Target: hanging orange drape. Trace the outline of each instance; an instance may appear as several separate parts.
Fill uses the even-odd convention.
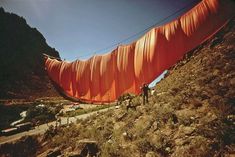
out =
[[[48,74],[53,81],[60,87],[67,96],[88,102],[110,102],[115,100],[122,94],[127,93],[140,94],[140,86],[144,83],[150,83],[165,70],[174,65],[177,61],[181,59],[183,55],[196,47],[209,38],[224,26],[233,15],[234,13],[234,2],[227,0],[203,0],[189,11],[177,19],[165,25],[158,27],[152,29],[138,40],[129,45],[119,46],[110,53],[102,55],[96,55],[85,61],[77,60],[73,62],[69,63],[65,61],[58,61],[55,59],[46,58],[45,64]]]

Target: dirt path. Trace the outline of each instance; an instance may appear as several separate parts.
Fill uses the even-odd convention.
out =
[[[0,136],[0,145],[5,143],[12,142],[18,139],[19,139],[24,136],[39,134],[43,134],[48,128],[48,126],[52,125],[54,126],[56,125],[56,121],[54,121],[47,124],[43,124],[39,126],[37,126],[33,129],[28,131],[23,132],[9,136]],[[109,107],[111,108],[106,108],[101,110],[92,112],[85,114],[73,117],[69,117],[69,123],[73,123],[76,122],[77,119],[84,119],[90,116],[99,112],[104,112],[115,108],[113,107]],[[61,120],[61,125],[66,124],[67,124],[67,117],[62,117]]]

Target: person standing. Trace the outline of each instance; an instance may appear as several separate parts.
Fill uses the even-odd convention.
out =
[[[141,87],[143,99],[143,103],[145,106],[146,101],[148,104],[148,92],[150,89],[147,84],[143,84],[143,86]]]

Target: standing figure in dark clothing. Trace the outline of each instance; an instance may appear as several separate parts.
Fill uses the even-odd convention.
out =
[[[143,84],[143,86],[141,87],[143,98],[143,102],[144,106],[146,101],[148,104],[148,92],[150,89],[147,84]]]

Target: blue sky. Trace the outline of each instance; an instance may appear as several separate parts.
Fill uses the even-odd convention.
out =
[[[171,17],[168,21],[175,18],[196,4],[200,0],[121,0],[0,0],[0,4],[6,11],[15,13],[25,18],[28,24],[32,27],[36,27],[43,35],[46,39],[48,44],[52,47],[56,48],[60,53],[61,57],[71,61],[78,59],[86,59],[90,57],[95,53],[100,54],[108,52],[115,48],[116,45],[112,47],[109,45],[113,45],[132,35],[141,31],[182,8],[188,5],[188,7],[177,14]],[[136,36],[125,42],[120,44],[130,43],[143,34],[143,33]]]
[[[163,22],[157,25],[161,25],[178,17],[198,3],[201,0],[0,0],[0,6],[4,8],[8,12],[12,12],[24,17],[29,25],[38,29],[43,35],[49,45],[59,51],[61,58],[71,61],[78,59],[87,59],[96,54],[101,54],[109,52],[116,47],[119,42],[137,33],[142,31],[179,10],[183,9],[179,12],[178,12]],[[145,33],[145,31],[141,33],[120,44],[127,44],[137,39]]]

